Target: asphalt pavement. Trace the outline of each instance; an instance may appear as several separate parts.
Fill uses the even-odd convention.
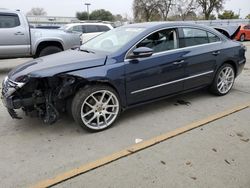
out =
[[[69,117],[65,115],[56,125],[44,125],[40,119],[25,117],[21,120],[12,120],[3,106],[0,102],[0,170],[1,187],[27,187],[65,172],[106,156],[135,144],[139,139],[144,141],[159,135],[182,127],[192,122],[200,120],[238,105],[250,103],[250,42],[246,42],[249,49],[247,53],[247,64],[242,74],[237,78],[231,93],[223,97],[217,97],[210,94],[205,90],[197,91],[136,108],[124,112],[112,128],[99,133],[92,134],[83,130]],[[59,187],[181,187],[250,187],[250,165],[249,161],[250,153],[249,147],[250,141],[250,122],[249,115],[250,109],[248,108],[194,130],[188,132],[114,162],[91,171],[57,185]],[[0,70],[3,64],[11,64],[12,60],[0,60]],[[15,65],[24,62],[28,59],[14,59]],[[1,81],[7,73],[1,73],[0,79]]]

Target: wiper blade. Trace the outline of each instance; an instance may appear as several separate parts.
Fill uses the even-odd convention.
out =
[[[81,49],[79,50],[87,53],[91,53],[96,54],[94,53],[96,52],[85,49]]]

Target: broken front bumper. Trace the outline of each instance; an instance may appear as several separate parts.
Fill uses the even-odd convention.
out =
[[[20,101],[14,101],[13,102],[12,97],[5,98],[4,96],[1,97],[2,101],[2,102],[7,109],[11,117],[15,119],[20,119],[14,109],[17,109],[21,107],[21,105]]]
[[[6,77],[2,85],[2,94],[1,98],[2,102],[7,109],[12,118],[15,118],[20,119],[17,115],[15,111],[15,109],[19,109],[23,107],[24,107],[34,106],[34,104],[38,104],[44,102],[45,100],[45,99],[41,97],[32,98],[34,97],[22,98],[16,97],[15,95],[18,90],[24,86],[24,83],[19,83],[9,80],[8,77]]]
[[[45,102],[45,98],[42,97],[32,98],[33,97],[20,99],[15,98],[15,96],[11,96],[7,97],[3,96],[1,97],[2,101],[2,102],[7,109],[9,113],[12,118],[20,119],[17,115],[15,111],[15,109],[19,109],[23,107],[27,107],[34,106],[36,104],[40,104]]]

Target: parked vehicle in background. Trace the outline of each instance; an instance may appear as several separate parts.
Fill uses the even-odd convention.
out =
[[[82,43],[84,43],[93,38],[103,33],[104,32],[108,31],[114,28],[113,27],[111,24],[101,23],[89,23],[85,22],[83,23],[77,23],[67,24],[60,29],[62,29],[70,32],[72,31],[82,33],[81,37]]]
[[[250,25],[241,25],[239,31],[238,30],[236,37],[235,35],[235,39],[240,41],[242,42],[246,40],[250,40]]]
[[[63,51],[71,48],[76,46],[80,46],[80,37],[79,33],[69,32],[61,30],[51,29],[42,29],[30,28],[29,24],[25,16],[19,11],[13,11],[4,9],[0,9],[0,58],[4,58],[25,57],[30,56],[35,57],[39,57]]]
[[[35,112],[47,123],[53,123],[57,121],[61,112],[67,110],[78,124],[90,131],[100,131],[110,127],[118,117],[121,111],[128,108],[185,92],[196,90],[207,86],[213,94],[221,96],[226,95],[232,88],[236,77],[241,73],[246,61],[245,53],[246,49],[244,45],[229,39],[215,30],[211,28],[194,24],[168,22],[154,22],[128,25],[113,29],[87,42],[79,48],[36,59],[20,66],[10,72],[3,82],[2,92],[4,104],[13,118],[19,118],[14,109],[22,109],[28,114]]]

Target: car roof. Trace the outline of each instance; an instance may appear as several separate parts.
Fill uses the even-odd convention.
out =
[[[181,22],[175,22],[167,21],[165,22],[148,22],[132,24],[123,26],[123,27],[127,27],[131,28],[131,27],[135,28],[139,28],[154,29],[165,27],[184,27],[182,26],[191,27],[197,27],[205,29],[211,30],[212,28],[208,26],[199,24],[190,23],[179,21]]]

